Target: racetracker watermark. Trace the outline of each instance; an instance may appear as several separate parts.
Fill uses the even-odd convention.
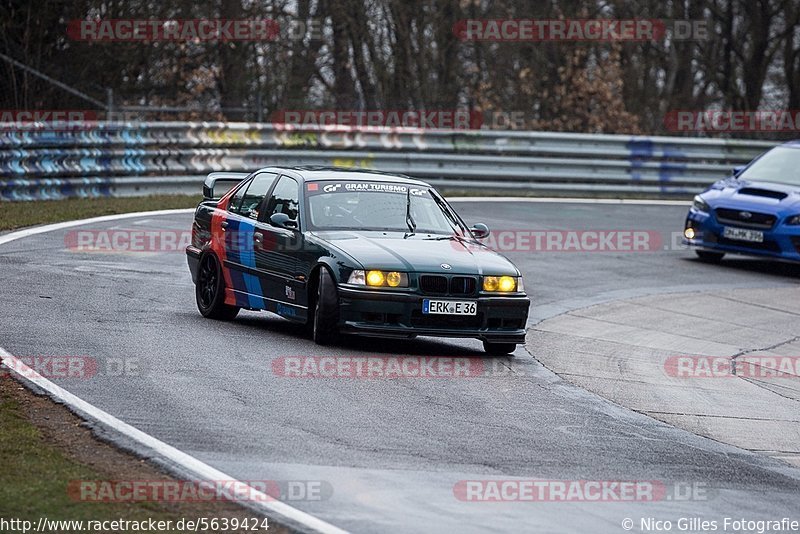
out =
[[[463,110],[355,110],[332,109],[328,110],[280,110],[273,113],[271,120],[276,129],[292,130],[309,127],[318,128],[353,129],[363,130],[389,128],[398,128],[424,130],[437,129],[446,129],[465,130],[480,129],[483,123],[483,116],[482,112]]]
[[[317,480],[261,480],[247,481],[225,480],[188,481],[172,480],[71,480],[67,487],[67,493],[73,501],[106,503],[111,502],[182,502],[247,501],[262,502],[279,500],[284,501],[322,501],[330,499],[333,494],[333,487],[329,482]]]
[[[120,254],[141,253],[184,253],[187,246],[193,244],[201,246],[190,230],[157,229],[109,229],[107,230],[75,230],[67,232],[64,239],[65,249],[71,252]],[[304,244],[303,240],[283,240],[276,234],[265,232],[257,239],[255,233],[255,227],[251,226],[248,230],[227,230],[224,235],[226,253],[249,253],[257,251],[302,251]]]
[[[87,380],[102,377],[117,377],[140,376],[142,372],[140,359],[135,357],[125,357],[95,358],[87,356],[78,356],[37,355],[33,356],[9,357],[4,360],[4,365],[0,366],[0,378],[12,376],[11,371],[24,378],[33,378],[39,376],[49,379],[72,379]]]
[[[667,113],[664,118],[664,124],[667,130],[673,132],[737,133],[742,132],[792,132],[796,133],[800,131],[800,110],[764,110],[756,111],[710,110],[694,111],[688,110],[674,110]]]
[[[708,501],[708,491],[704,482],[679,482],[669,484],[663,481],[653,480],[638,481],[612,480],[568,480],[524,479],[488,480],[461,480],[454,485],[453,492],[456,499],[469,502],[644,502],[667,501]]]
[[[65,248],[72,252],[125,253],[147,253],[184,252],[187,246],[192,244],[192,232],[187,230],[155,229],[116,229],[112,230],[75,230],[67,232],[64,238]],[[232,240],[234,244],[241,242],[241,247],[249,246],[251,251],[253,238],[251,232],[250,236],[241,235],[239,239]]]
[[[682,232],[663,233],[658,231],[633,229],[583,230],[513,229],[515,230],[493,230],[481,243],[493,251],[502,252],[585,252],[618,253],[649,253],[668,250],[682,250],[686,248],[682,243],[683,236]],[[464,250],[464,243],[457,241],[450,242],[454,250]],[[478,247],[466,246],[471,251],[475,251]]]
[[[157,19],[115,19],[95,20],[71,20],[67,26],[67,34],[71,39],[79,41],[106,42],[192,41],[272,41],[278,38],[280,28],[276,21],[269,19],[254,20],[250,19],[231,20],[227,19],[155,20]]]
[[[605,230],[493,230],[488,237],[480,241],[480,245],[457,239],[451,241],[451,247],[456,251],[480,252],[488,249],[499,252],[527,252],[546,253],[559,252],[644,253],[663,251],[685,250],[682,232],[661,233],[656,231],[623,229]],[[188,230],[160,229],[115,229],[93,230],[71,230],[65,234],[64,241],[65,249],[71,252],[124,254],[133,253],[184,253],[187,246],[194,244],[202,249],[201,241],[209,236],[199,239]],[[236,230],[229,227],[225,234],[225,248],[228,253],[243,253],[269,251],[301,252],[306,242],[300,239],[287,240],[276,234],[261,231],[257,238],[254,224],[247,229]],[[309,190],[318,191],[318,184],[308,184]]]
[[[453,28],[453,33],[461,40],[470,41],[521,42],[565,41],[593,41],[597,42],[628,41],[638,42],[663,40],[668,38],[674,40],[707,40],[709,36],[708,23],[703,20],[624,19],[465,19],[457,22]]]
[[[796,379],[800,378],[800,356],[763,356],[747,355],[736,357],[691,356],[671,356],[664,362],[664,371],[668,376],[678,378],[750,378],[769,379],[781,378]]]
[[[291,356],[272,359],[272,370],[275,375],[290,378],[363,379],[430,378],[471,378],[485,376],[486,367],[480,358],[432,356],[324,356],[320,357],[306,356]]]
[[[40,130],[53,131],[66,131],[85,130],[95,128],[98,122],[98,115],[96,111],[90,110],[35,110],[7,109],[0,111],[0,131],[36,131]]]

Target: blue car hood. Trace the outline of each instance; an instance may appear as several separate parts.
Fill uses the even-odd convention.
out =
[[[722,207],[736,209],[743,209],[774,214],[781,217],[800,214],[800,186],[761,181],[738,180],[733,177],[716,183],[700,196],[713,208]]]

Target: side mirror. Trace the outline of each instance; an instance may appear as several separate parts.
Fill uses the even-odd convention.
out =
[[[482,223],[477,223],[471,227],[470,230],[476,239],[485,239],[490,235],[490,231],[487,225]]]
[[[737,177],[745,168],[747,166],[737,166],[733,168],[733,177]]]
[[[270,224],[277,227],[291,230],[295,230],[298,228],[297,221],[289,218],[289,216],[284,213],[279,212],[272,215],[269,220]]]

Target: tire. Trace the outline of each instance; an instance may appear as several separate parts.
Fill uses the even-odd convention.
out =
[[[224,301],[225,295],[225,286],[220,265],[215,255],[207,253],[200,258],[197,276],[196,289],[196,301],[198,309],[204,317],[212,319],[229,321],[235,318],[240,311],[239,307],[227,305]]]
[[[702,250],[695,250],[698,257],[701,261],[709,263],[719,263],[722,259],[724,257],[725,253],[714,252]]]
[[[516,348],[516,343],[499,343],[493,342],[483,341],[483,346],[485,352],[491,355],[500,356],[509,354],[513,352]]]
[[[329,271],[323,267],[319,271],[314,311],[314,317],[312,329],[312,338],[316,344],[323,345],[328,345],[334,343],[338,338],[339,305],[338,292],[334,281]]]

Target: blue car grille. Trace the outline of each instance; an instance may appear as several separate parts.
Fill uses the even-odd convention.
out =
[[[710,233],[707,233],[704,238],[708,243],[717,243],[721,245],[732,246],[749,249],[779,253],[782,251],[778,243],[772,240],[766,240],[760,243],[735,240],[730,239]]]
[[[720,223],[749,228],[764,229],[769,229],[773,227],[777,219],[775,215],[736,209],[722,208],[717,208],[715,211],[716,218]]]

